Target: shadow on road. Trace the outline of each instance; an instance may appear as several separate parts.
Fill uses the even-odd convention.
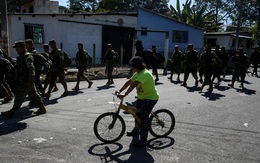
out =
[[[102,86],[97,86],[97,89],[96,90],[98,91],[106,89],[114,88],[116,86],[112,85],[104,85]]]
[[[90,147],[88,151],[88,153],[92,155],[99,156],[102,162],[108,163],[109,162],[147,162],[152,163],[154,162],[154,158],[147,152],[150,150],[158,150],[166,148],[172,146],[175,142],[173,138],[169,137],[161,138],[156,138],[149,140],[149,145],[146,147],[141,147],[139,148],[133,147],[133,143],[137,141],[138,137],[133,137],[133,138],[129,146],[129,149],[125,151],[120,152],[123,148],[123,145],[119,143],[106,143],[96,144]],[[128,159],[124,160],[120,159],[122,156],[126,156],[129,155]]]
[[[163,83],[161,82],[155,82],[155,85],[163,85]]]
[[[171,84],[172,83],[176,85],[177,84],[181,84],[183,82],[179,80],[171,80]]]
[[[198,90],[197,86],[194,86],[190,87],[188,86],[186,87],[188,92],[193,92],[198,91]]]
[[[246,94],[247,95],[251,95],[256,94],[256,91],[254,90],[249,89],[245,88],[243,89],[236,89],[237,92]]]
[[[34,111],[30,111],[31,107],[24,107],[22,108],[17,110],[15,114],[12,118],[7,118],[1,115],[0,116],[0,136],[2,135],[6,135],[11,133],[23,130],[27,128],[28,127],[27,123],[21,122],[19,122],[25,119],[30,118],[37,116],[32,113]]]
[[[201,93],[201,96],[203,96],[209,100],[209,101],[213,101],[220,100],[220,98],[225,97],[225,95],[220,94],[209,91]]]

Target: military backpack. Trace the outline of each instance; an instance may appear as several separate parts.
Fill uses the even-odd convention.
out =
[[[14,70],[14,66],[9,60],[4,58],[0,58],[0,62],[1,68],[2,70],[0,71],[4,71],[2,73],[7,76],[10,76]]]
[[[71,67],[72,63],[72,60],[66,52],[62,51],[64,55],[64,62],[63,66],[66,67]]]
[[[48,61],[42,54],[36,53],[32,53],[33,59],[34,59],[34,63],[35,71],[38,73],[46,74],[50,71],[51,65],[51,61]]]

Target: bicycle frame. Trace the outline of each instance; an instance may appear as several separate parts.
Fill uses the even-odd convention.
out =
[[[123,98],[120,98],[120,103],[118,107],[117,114],[119,114],[120,110],[120,109],[126,111],[126,112],[131,114],[140,126],[141,122],[141,121],[137,114],[139,111],[138,109],[132,106],[130,106],[123,104]],[[150,114],[152,114],[156,119],[159,123],[160,125],[164,126],[164,122],[162,120],[161,121],[157,115],[156,116],[152,110]]]

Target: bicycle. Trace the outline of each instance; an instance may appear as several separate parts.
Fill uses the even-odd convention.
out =
[[[120,111],[120,110],[124,110],[126,112],[131,114],[135,119],[140,126],[141,121],[139,117],[137,115],[138,109],[132,106],[126,105],[123,102],[124,98],[120,97],[121,96],[117,94],[113,94],[115,95],[113,99],[115,105],[116,111],[114,112],[108,112],[104,113],[97,117],[97,118],[94,123],[94,133],[97,138],[101,141],[105,143],[112,143],[117,141],[121,139],[123,136],[125,132],[126,127],[124,119],[119,115]],[[175,118],[172,112],[166,109],[158,109],[160,110],[152,111],[149,117],[150,127],[149,126],[149,131],[151,135],[157,138],[164,137],[168,136],[173,130],[175,126]],[[115,97],[120,99],[120,101],[119,105],[115,104]]]

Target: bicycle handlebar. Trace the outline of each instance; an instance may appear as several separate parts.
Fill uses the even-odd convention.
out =
[[[116,92],[111,94],[113,95],[120,99],[121,100],[125,99],[124,98],[122,95]]]

